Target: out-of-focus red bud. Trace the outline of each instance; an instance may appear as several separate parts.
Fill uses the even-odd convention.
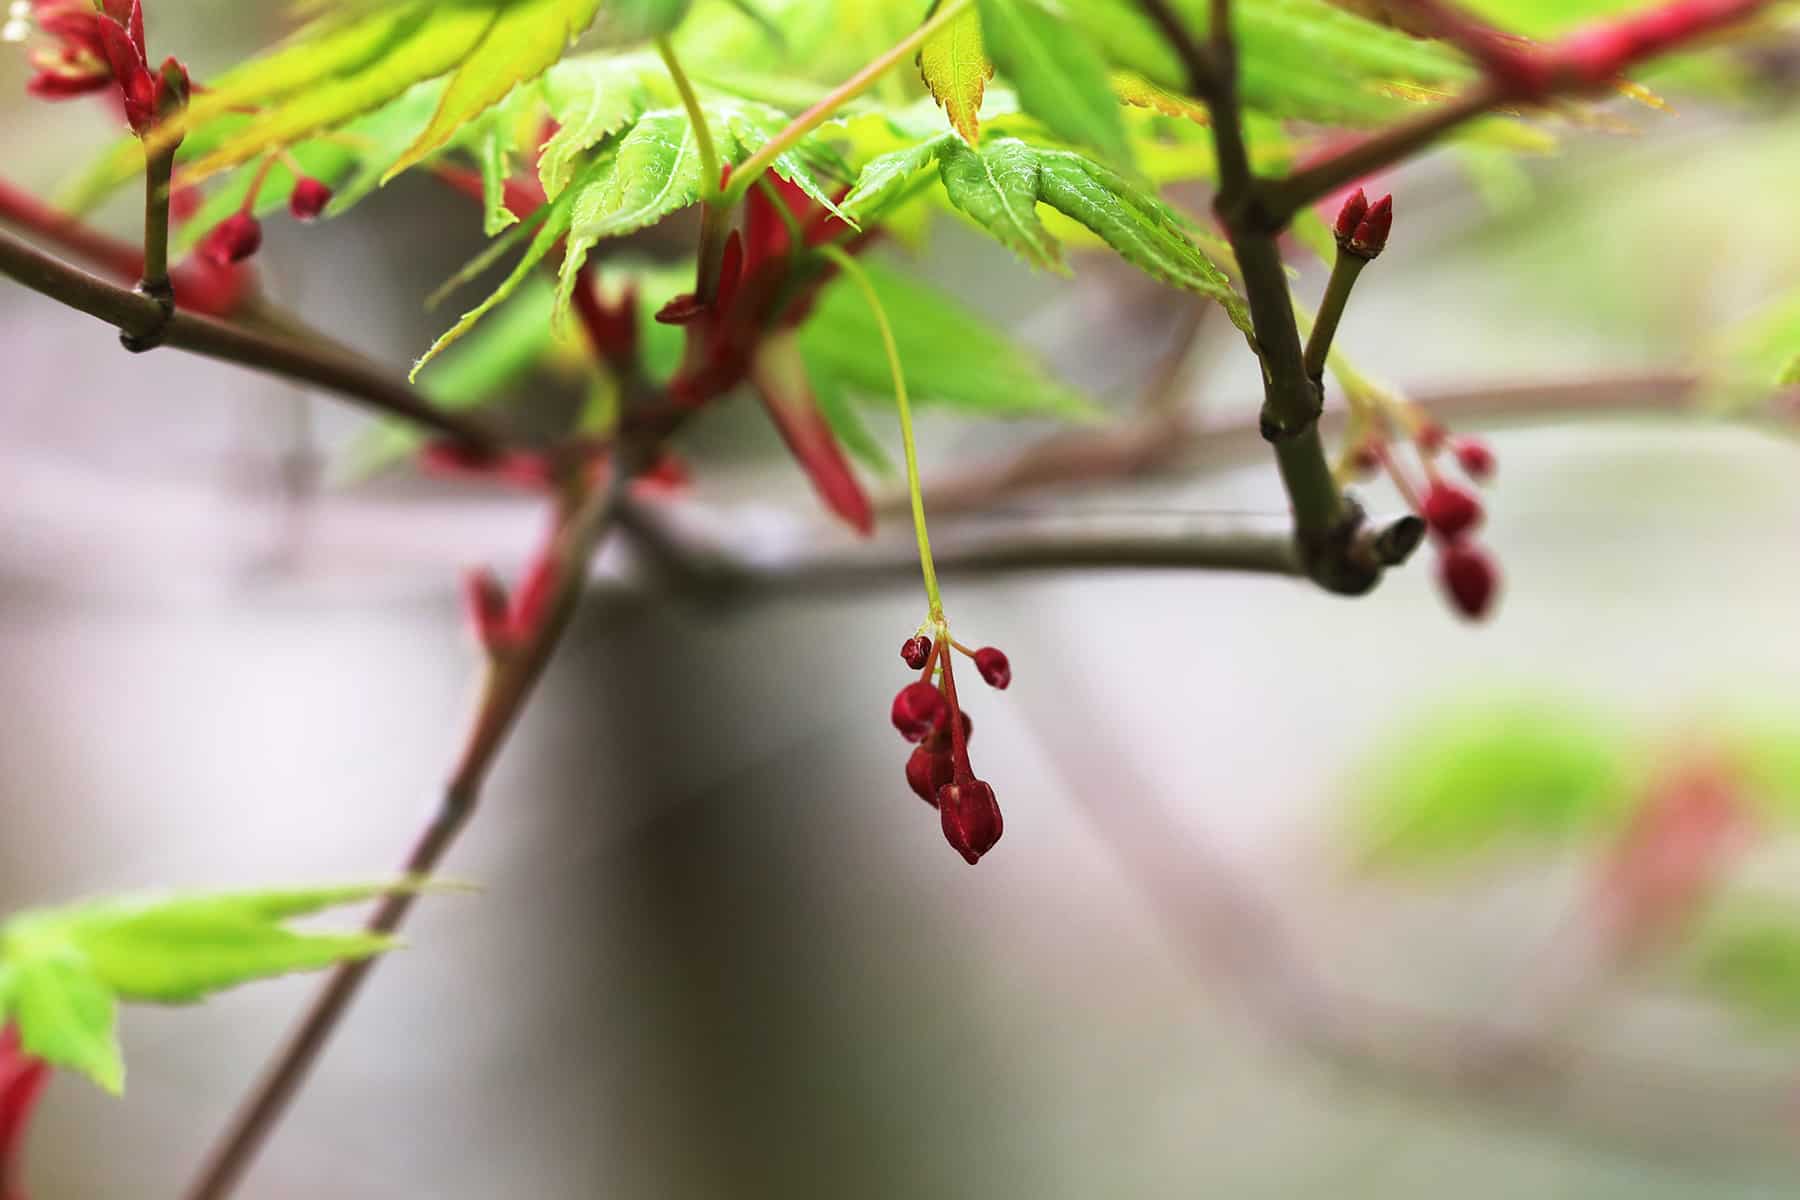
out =
[[[1491,448],[1477,438],[1457,438],[1450,446],[1464,472],[1473,480],[1483,483],[1492,477],[1496,468],[1496,460]]]
[[[515,594],[510,614],[510,637],[517,642],[534,635],[543,620],[555,595],[561,572],[556,558],[550,553],[540,553],[529,566]]]
[[[1359,222],[1345,247],[1347,252],[1368,260],[1374,259],[1385,249],[1391,230],[1393,218],[1393,205],[1391,195],[1387,195],[1372,204]]]
[[[1469,620],[1480,620],[1489,611],[1499,587],[1498,569],[1488,554],[1477,545],[1459,540],[1444,547],[1439,566],[1441,581],[1457,610]]]
[[[1335,237],[1341,248],[1349,242],[1367,213],[1369,205],[1363,188],[1359,188],[1346,199],[1337,217],[1334,228]]]
[[[918,745],[913,751],[906,764],[906,778],[913,791],[929,804],[936,808],[940,790],[952,782],[954,775],[952,756],[949,752],[934,750],[925,745]]]
[[[958,779],[940,788],[938,798],[942,827],[946,839],[971,866],[975,864],[1002,838],[1003,818],[992,787],[979,779],[968,777]]]
[[[1420,514],[1435,532],[1452,542],[1479,525],[1483,515],[1481,505],[1474,495],[1452,483],[1440,479],[1432,482],[1422,499]]]
[[[289,203],[290,213],[297,221],[309,222],[318,219],[333,196],[333,189],[319,179],[308,176],[299,179],[292,190]]]
[[[26,1130],[37,1103],[52,1073],[48,1064],[24,1052],[15,1027],[7,1025],[0,1029],[0,1197],[4,1200],[22,1200],[23,1153]]]
[[[479,643],[490,652],[504,649],[509,642],[510,602],[503,584],[490,568],[478,568],[466,572],[463,582],[464,608]]]
[[[948,705],[942,693],[932,684],[922,681],[917,681],[906,686],[895,696],[891,711],[892,722],[905,739],[911,742],[920,742],[930,733],[948,709]]]
[[[1003,652],[993,647],[986,647],[976,650],[974,657],[975,665],[985,681],[992,687],[1003,690],[1009,686],[1012,676],[1009,660]]]
[[[199,246],[198,253],[215,266],[222,268],[249,258],[256,253],[262,242],[262,228],[256,218],[248,212],[240,211],[222,221],[207,234]]]

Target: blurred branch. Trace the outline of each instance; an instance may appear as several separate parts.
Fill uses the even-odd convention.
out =
[[[172,316],[152,297],[101,278],[46,253],[8,231],[0,230],[0,275],[116,327],[130,338],[160,333],[161,344],[323,388],[362,407],[401,420],[486,453],[499,449],[503,439],[482,420],[437,408],[402,379],[340,348],[177,310]]]
[[[1139,893],[1201,979],[1226,985],[1247,1015],[1278,1041],[1344,1070],[1346,1080],[1428,1097],[1465,1100],[1563,1138],[1686,1159],[1756,1152],[1791,1155],[1792,1072],[1772,1078],[1614,1054],[1552,1028],[1428,1012],[1348,994],[1322,975],[1254,874],[1239,870],[1163,802],[1114,736],[1114,726],[1054,653],[1032,656],[1044,678],[1026,695],[1027,717],[1047,759],[1101,843],[1117,862],[1120,881]]]
[[[1227,570],[1304,577],[1288,522],[1281,517],[1206,513],[995,513],[949,525],[934,541],[935,558],[944,573],[983,574],[1014,571],[1114,568],[1139,569],[1168,568]],[[712,536],[686,531],[646,506],[627,503],[620,524],[634,538],[654,569],[679,589],[728,596],[736,592],[873,585],[911,574],[918,568],[911,541],[895,538],[852,544],[820,545],[815,539],[757,550],[742,536]],[[1359,552],[1378,568],[1403,564],[1423,539],[1424,525],[1410,515],[1368,526]]]
[[[1250,457],[1263,445],[1255,419],[1201,424],[1179,414],[1159,412],[1096,429],[1058,433],[998,459],[985,461],[927,481],[925,496],[932,512],[944,514],[985,510],[1019,495],[1055,485],[1095,483],[1156,474],[1197,463],[1214,463]],[[1496,424],[1603,416],[1672,415],[1702,412],[1707,393],[1702,376],[1682,371],[1658,371],[1567,381],[1490,385],[1419,396],[1419,404],[1448,423],[1464,420]],[[1741,420],[1791,426],[1798,414],[1775,397],[1768,405],[1746,413]],[[891,490],[877,497],[878,512],[900,512],[906,503],[905,493]],[[1321,423],[1332,433],[1343,425],[1344,415],[1334,412]]]
[[[475,812],[487,773],[539,682],[578,605],[592,561],[614,523],[628,481],[655,456],[642,445],[628,446],[610,479],[590,484],[569,499],[549,546],[528,575],[515,603],[533,615],[519,642],[489,647],[487,670],[474,717],[455,768],[437,808],[400,870],[405,877],[431,875]],[[230,1194],[303,1082],[377,960],[371,958],[343,963],[334,972],[212,1153],[188,1194],[189,1200],[220,1200]],[[382,900],[365,927],[370,932],[389,936],[400,928],[415,898],[412,893],[393,893]],[[529,608],[536,585],[543,586],[542,608]]]

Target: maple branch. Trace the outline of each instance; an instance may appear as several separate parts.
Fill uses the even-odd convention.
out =
[[[161,344],[299,382],[313,384],[355,404],[485,452],[498,450],[505,443],[499,433],[477,418],[436,408],[402,379],[338,347],[176,310],[171,316],[154,297],[101,278],[46,253],[8,231],[0,230],[0,275],[118,328],[125,337],[140,338],[161,331]]]
[[[1044,673],[1025,714],[1052,771],[1061,777],[1100,845],[1117,859],[1118,877],[1140,893],[1198,977],[1208,985],[1223,981],[1246,1016],[1272,1039],[1388,1090],[1472,1100],[1565,1136],[1574,1128],[1590,1141],[1661,1155],[1763,1149],[1781,1145],[1784,1114],[1791,1112],[1792,1080],[1740,1077],[1599,1050],[1551,1026],[1509,1027],[1488,1018],[1447,1016],[1348,993],[1322,972],[1253,873],[1243,871],[1181,820],[1120,749],[1107,713],[1085,701],[1086,691],[1053,655],[1040,655],[1036,669]]]
[[[1067,431],[1051,435],[1006,456],[980,461],[926,481],[926,496],[933,513],[948,514],[988,509],[1010,498],[1052,486],[1095,484],[1168,470],[1182,464],[1243,459],[1261,446],[1257,421],[1245,420],[1200,424],[1178,414],[1161,412],[1095,430]],[[1419,405],[1445,421],[1514,422],[1544,418],[1687,413],[1701,410],[1705,393],[1700,376],[1682,371],[1655,371],[1580,379],[1478,386],[1418,396]],[[876,499],[877,512],[900,513],[909,502],[904,489],[890,489]],[[1798,412],[1770,407],[1742,419],[1774,419],[1791,424]],[[1336,431],[1345,421],[1342,412],[1323,417],[1320,428]]]
[[[1244,137],[1229,0],[1213,0],[1211,42],[1204,52],[1191,36],[1176,36],[1171,43],[1182,59],[1192,90],[1209,104],[1220,185],[1214,204],[1239,266],[1265,380],[1260,429],[1273,450],[1293,511],[1295,541],[1307,575],[1327,590],[1344,594],[1365,593],[1379,581],[1381,571],[1350,553],[1358,538],[1362,512],[1343,496],[1327,460],[1318,425],[1323,408],[1323,387],[1309,375],[1275,232],[1258,210],[1259,196]],[[1182,26],[1167,0],[1138,0],[1148,16],[1165,31]]]
[[[550,571],[550,596],[522,641],[490,652],[476,711],[458,759],[437,808],[400,869],[405,878],[431,875],[475,812],[489,770],[541,678],[578,605],[594,557],[615,521],[626,484],[655,457],[648,444],[623,448],[611,479],[589,484],[571,499],[540,565]],[[221,1200],[232,1192],[312,1068],[377,960],[370,958],[342,963],[335,969],[288,1040],[204,1164],[187,1200]],[[395,892],[384,897],[364,927],[370,934],[393,935],[405,920],[416,894]]]
[[[1429,34],[1451,41],[1477,62],[1483,72],[1482,79],[1458,96],[1354,144],[1324,160],[1283,178],[1258,182],[1256,212],[1272,231],[1281,229],[1302,208],[1371,173],[1411,157],[1470,120],[1509,105],[1535,105],[1564,96],[1591,93],[1612,86],[1630,68],[1753,18],[1777,0],[1669,0],[1581,30],[1547,47],[1531,48],[1508,38],[1442,0],[1404,0]]]
[[[934,557],[943,574],[965,574],[1078,569],[1203,569],[1305,577],[1288,522],[1280,517],[1243,514],[1156,512],[994,513],[953,523],[934,536]],[[917,559],[903,539],[821,546],[764,555],[738,537],[688,534],[644,505],[627,504],[620,525],[635,536],[659,570],[681,589],[710,593],[881,585],[917,571]],[[1424,525],[1408,515],[1366,527],[1356,553],[1377,568],[1403,564],[1423,540]]]

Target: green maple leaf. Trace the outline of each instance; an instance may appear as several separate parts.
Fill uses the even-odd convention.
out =
[[[367,933],[303,933],[286,927],[287,920],[421,885],[415,882],[92,902],[17,914],[0,927],[0,1023],[16,1023],[24,1051],[53,1064],[82,1072],[111,1093],[123,1090],[124,1068],[116,1031],[118,1002],[190,1003],[243,983],[365,958],[392,948],[392,939]]]
[[[1127,261],[1161,281],[1215,299],[1242,330],[1249,331],[1249,314],[1224,273],[1204,252],[1189,224],[1159,198],[1110,167],[1079,152],[1031,144],[1012,136],[990,137],[977,149],[954,137],[942,136],[877,157],[868,163],[843,206],[855,217],[878,215],[908,190],[914,177],[935,162],[947,200],[975,224],[1037,268],[1061,269],[1060,246],[1038,216],[1037,206],[1044,203],[1087,228]]]
[[[979,115],[988,83],[996,71],[985,50],[979,13],[971,7],[924,43],[917,57],[917,64],[928,90],[943,109],[952,127],[971,145],[979,140]]]

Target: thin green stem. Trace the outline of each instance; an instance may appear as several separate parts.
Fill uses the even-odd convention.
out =
[[[152,297],[166,294],[170,286],[168,274],[168,251],[170,224],[170,200],[175,148],[150,154],[146,164],[145,197],[144,260],[139,287]]]
[[[718,198],[721,188],[721,165],[716,146],[695,88],[679,61],[672,44],[666,36],[660,36],[655,41],[656,48],[668,71],[690,120],[701,162],[701,201],[709,203]]]
[[[838,247],[828,245],[820,249],[861,292],[877,324],[891,371],[901,432],[912,511],[922,573],[932,621],[941,625],[944,620],[943,605],[928,534],[910,404],[902,365],[889,321],[878,295],[863,269],[850,255]]]
[[[1357,279],[1369,260],[1358,255],[1339,250],[1315,321],[1305,347],[1304,365],[1307,376],[1315,382],[1322,380],[1328,358],[1351,293]]]
[[[824,123],[845,104],[868,91],[890,70],[915,52],[931,37],[967,11],[975,0],[949,0],[929,19],[903,40],[879,56],[800,115],[734,171],[725,195],[732,204],[741,199],[751,185],[802,138]]]

